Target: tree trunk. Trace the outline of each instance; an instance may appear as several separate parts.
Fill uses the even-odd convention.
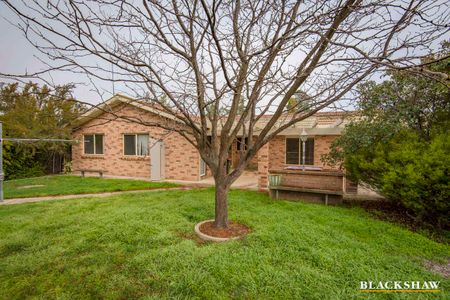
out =
[[[214,225],[218,228],[228,228],[228,196],[229,186],[222,183],[223,179],[216,179],[215,189],[216,187],[215,196],[215,220]]]

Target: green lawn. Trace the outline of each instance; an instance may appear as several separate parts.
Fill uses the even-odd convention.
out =
[[[94,177],[64,176],[48,176],[15,180],[5,181],[4,186],[4,193],[5,199],[12,198],[34,197],[43,196],[92,193],[134,190],[162,188],[176,187],[176,184],[165,182],[152,182],[136,180],[116,179],[109,179]]]
[[[193,227],[197,222],[213,217],[213,189],[127,194],[105,198],[93,198],[0,206],[0,299],[23,299],[29,297],[41,299],[149,299],[172,298],[222,299],[229,298],[250,299],[351,299],[365,297],[370,299],[449,298],[450,280],[427,270],[422,264],[428,260],[443,264],[450,258],[450,247],[389,223],[369,218],[366,212],[356,208],[333,207],[295,202],[275,201],[260,193],[234,190],[230,195],[230,217],[252,228],[252,233],[242,240],[219,244],[198,242],[193,233]],[[432,294],[364,294],[358,291],[360,280],[406,280],[410,281],[439,280],[443,292]]]

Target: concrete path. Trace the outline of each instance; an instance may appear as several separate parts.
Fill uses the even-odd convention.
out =
[[[46,201],[59,200],[94,197],[106,197],[123,194],[131,193],[152,192],[176,190],[187,190],[197,188],[203,188],[213,186],[215,185],[214,178],[210,177],[199,181],[169,180],[165,180],[163,181],[171,182],[183,185],[183,187],[171,188],[149,189],[128,191],[108,192],[100,193],[78,194],[51,196],[7,199],[0,203],[0,205],[6,205],[26,203]],[[256,172],[245,172],[230,186],[233,188],[253,190],[258,190],[257,180],[257,176]],[[150,178],[139,178],[111,176],[105,176],[105,178],[119,178],[136,179],[150,181]]]
[[[79,194],[64,195],[54,196],[32,197],[28,198],[19,198],[7,199],[0,203],[0,205],[9,205],[16,204],[37,202],[57,200],[75,199],[79,198],[98,197],[106,197],[123,194],[127,194],[147,192],[171,191],[174,190],[188,190],[193,188],[191,187],[179,187],[175,188],[165,188],[153,189],[135,190],[127,191],[107,192],[101,193]]]
[[[231,188],[244,189],[258,191],[258,179],[257,174],[245,173],[239,177],[231,186]],[[209,177],[198,181],[172,180],[164,180],[166,181],[188,186],[197,187],[209,187],[215,185],[215,181],[213,177]]]

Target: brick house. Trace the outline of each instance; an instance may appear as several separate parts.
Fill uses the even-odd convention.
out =
[[[141,119],[150,122],[167,122],[173,120],[172,116],[131,99],[121,95],[116,95],[106,102],[101,107],[92,109],[80,117],[75,125],[76,127],[73,133],[73,138],[81,142],[72,147],[72,167],[75,171],[80,170],[103,170],[107,175],[118,176],[148,178],[155,180],[167,179],[197,181],[202,178],[201,166],[199,153],[189,142],[176,132],[156,127],[150,127],[132,122],[133,119]]]
[[[91,110],[78,119],[77,127],[73,133],[73,138],[82,141],[72,147],[73,170],[103,170],[107,175],[149,178],[153,180],[178,180],[199,181],[209,176],[206,167],[202,161],[198,152],[189,142],[176,132],[155,127],[150,127],[134,123],[127,120],[137,119],[155,122],[172,122],[176,127],[176,120],[170,115],[128,97],[116,95],[99,108]],[[344,174],[339,170],[325,166],[321,161],[321,156],[329,151],[330,144],[341,132],[348,120],[346,113],[324,113],[316,114],[286,129],[262,148],[248,166],[249,172],[253,172],[258,177],[258,186],[261,191],[269,189],[268,178],[271,173],[281,175],[282,180],[281,185],[292,189],[276,190],[287,196],[295,186],[302,191],[324,190],[331,191],[330,199],[343,192],[355,192],[355,186],[345,180]],[[231,147],[230,159],[232,167],[238,162],[240,150],[245,147],[245,139],[238,137]],[[308,137],[302,141],[300,132],[306,133]],[[266,116],[261,122],[270,117]]]

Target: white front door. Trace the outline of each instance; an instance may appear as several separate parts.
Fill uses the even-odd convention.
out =
[[[157,140],[151,140],[150,145],[150,152],[151,174],[151,180],[159,180],[164,179],[164,145],[163,141]]]

